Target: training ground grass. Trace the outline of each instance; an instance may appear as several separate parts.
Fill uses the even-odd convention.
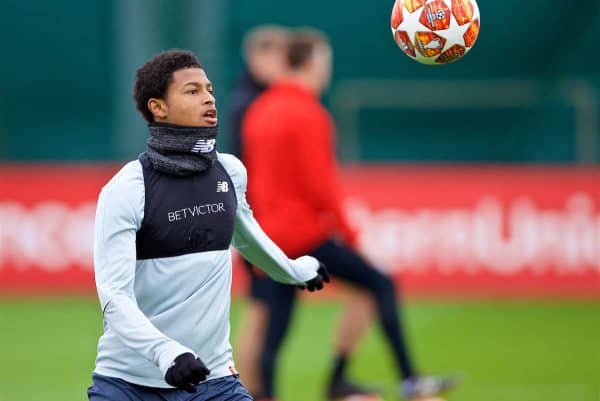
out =
[[[429,372],[459,374],[462,385],[448,397],[449,401],[600,401],[600,304],[584,303],[419,302],[409,304],[403,314],[414,356],[421,368]],[[0,300],[0,401],[71,401],[88,400],[84,392],[89,384],[101,324],[99,307],[94,299]],[[329,302],[304,304],[296,311],[291,332],[281,357],[278,386],[282,401],[322,401],[323,388],[332,356],[332,335],[339,304]],[[383,389],[386,400],[394,400],[397,389],[395,369],[379,329],[373,328],[364,339],[351,362],[350,373],[354,378]],[[236,336],[243,303],[236,302],[232,311],[233,332]]]

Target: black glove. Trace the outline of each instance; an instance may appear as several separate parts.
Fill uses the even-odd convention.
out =
[[[319,262],[319,267],[317,271],[317,276],[314,278],[308,281],[303,285],[298,285],[298,289],[299,288],[303,290],[306,289],[310,292],[317,290],[321,290],[324,286],[324,282],[326,283],[330,283],[330,275],[326,267],[323,263]]]
[[[166,372],[165,378],[166,382],[172,386],[182,389],[190,393],[196,392],[195,386],[200,382],[205,380],[210,373],[210,371],[199,358],[197,358],[191,353],[184,353],[175,358],[173,363]]]

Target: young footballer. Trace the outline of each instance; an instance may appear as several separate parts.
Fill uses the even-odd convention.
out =
[[[238,158],[217,152],[218,117],[212,85],[197,58],[188,51],[171,50],[157,55],[143,65],[137,72],[134,97],[138,110],[148,122],[149,133],[145,152],[138,159],[125,165],[103,188],[98,199],[94,244],[94,265],[97,288],[102,310],[104,331],[99,341],[92,386],[87,390],[90,401],[206,400],[239,401],[252,399],[238,379],[229,342],[229,320],[231,273],[231,256],[229,247],[232,242],[244,257],[280,283],[300,286],[312,291],[321,289],[328,278],[327,270],[314,257],[306,256],[290,259],[264,233],[254,218],[245,197],[246,185],[246,170]]]

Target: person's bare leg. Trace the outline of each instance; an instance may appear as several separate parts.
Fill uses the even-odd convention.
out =
[[[244,385],[251,394],[260,394],[262,390],[259,359],[261,354],[267,319],[267,307],[264,302],[250,299],[245,308],[241,326],[244,329],[238,335],[236,343],[236,365],[240,373],[240,378]]]
[[[348,292],[344,300],[343,310],[338,325],[334,342],[334,347],[337,355],[348,355],[357,345],[366,331],[374,321],[374,308],[372,295],[367,292],[349,286]]]
[[[334,341],[335,357],[333,369],[329,383],[328,396],[329,399],[335,399],[354,394],[367,394],[372,392],[353,383],[345,377],[345,372],[349,356],[353,352],[365,333],[373,322],[375,313],[372,295],[365,291],[354,288],[350,288],[348,293],[344,300],[343,308],[338,325]]]

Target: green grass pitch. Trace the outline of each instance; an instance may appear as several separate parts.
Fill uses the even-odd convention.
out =
[[[420,368],[428,372],[459,374],[462,385],[448,397],[449,401],[600,401],[600,303],[410,302],[405,310],[404,319],[415,358]],[[67,401],[86,400],[85,390],[89,384],[101,324],[99,308],[95,299],[0,300],[0,401]],[[322,401],[323,387],[332,354],[332,333],[339,307],[334,301],[305,303],[296,311],[291,332],[280,360],[278,385],[282,401]],[[351,362],[350,372],[354,378],[383,389],[386,400],[394,400],[397,388],[395,369],[380,331],[375,326],[365,337]],[[234,303],[232,314],[234,338],[237,333],[243,303]]]

